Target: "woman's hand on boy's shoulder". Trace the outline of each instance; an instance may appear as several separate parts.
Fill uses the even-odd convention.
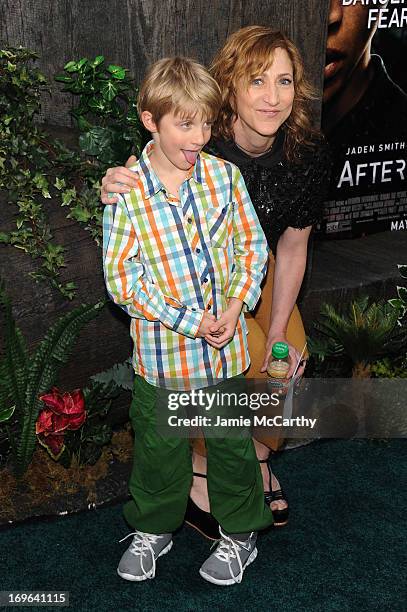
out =
[[[102,180],[101,191],[101,202],[106,205],[117,203],[118,197],[114,194],[123,193],[128,193],[132,188],[136,187],[139,176],[138,172],[132,172],[129,168],[137,162],[137,158],[134,156],[130,156],[125,167],[117,167],[109,168]]]

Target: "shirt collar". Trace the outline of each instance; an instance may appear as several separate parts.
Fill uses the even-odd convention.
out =
[[[275,139],[270,150],[259,156],[251,156],[238,147],[232,139],[228,141],[220,139],[215,140],[215,145],[220,151],[214,155],[219,155],[240,167],[253,164],[265,167],[267,168],[272,167],[278,162],[284,159],[284,149],[285,133],[283,129],[279,129]]]
[[[148,199],[161,190],[165,191],[165,188],[155,172],[153,168],[149,156],[154,148],[154,141],[150,140],[143,150],[138,163],[138,168],[133,168],[138,170],[140,175],[140,179],[143,185],[145,195]],[[185,180],[190,180],[192,177],[196,182],[201,184],[205,182],[201,156],[200,153],[193,168]]]

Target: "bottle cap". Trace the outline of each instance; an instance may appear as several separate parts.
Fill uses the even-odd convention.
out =
[[[272,350],[272,356],[276,359],[283,359],[289,356],[289,348],[287,344],[283,342],[277,342],[273,345]]]

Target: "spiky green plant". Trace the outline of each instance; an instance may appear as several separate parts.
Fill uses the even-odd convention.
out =
[[[332,305],[324,304],[321,309],[322,316],[315,325],[318,332],[340,347],[340,351],[348,356],[351,360],[353,365],[352,374],[354,378],[365,378],[370,376],[371,364],[387,352],[398,349],[406,343],[406,330],[398,325],[398,311],[389,304],[380,302],[369,303],[369,298],[365,296],[352,301],[347,312],[338,312]]]
[[[407,288],[403,286],[396,286],[398,298],[389,299],[388,303],[397,310],[399,324],[402,325],[404,321],[403,320],[407,313]],[[403,279],[407,279],[407,265],[403,264],[398,264],[398,268],[400,275]]]
[[[31,356],[28,353],[25,340],[12,315],[11,301],[5,291],[4,283],[0,280],[0,306],[4,313],[5,323],[5,342],[4,357],[0,365],[0,410],[15,405],[15,415],[16,427],[13,431],[9,428],[12,456],[16,476],[24,474],[32,458],[36,443],[35,424],[42,403],[38,396],[50,389],[56,381],[59,370],[67,360],[79,333],[84,326],[98,315],[106,302],[99,302],[93,305],[84,304],[72,310],[58,319],[50,328]]]

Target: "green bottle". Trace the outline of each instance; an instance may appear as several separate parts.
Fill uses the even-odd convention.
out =
[[[272,357],[267,368],[267,372],[270,378],[269,383],[273,390],[273,391],[281,394],[286,393],[288,386],[288,382],[286,378],[287,373],[290,367],[289,348],[287,344],[283,342],[276,342],[272,348]]]

